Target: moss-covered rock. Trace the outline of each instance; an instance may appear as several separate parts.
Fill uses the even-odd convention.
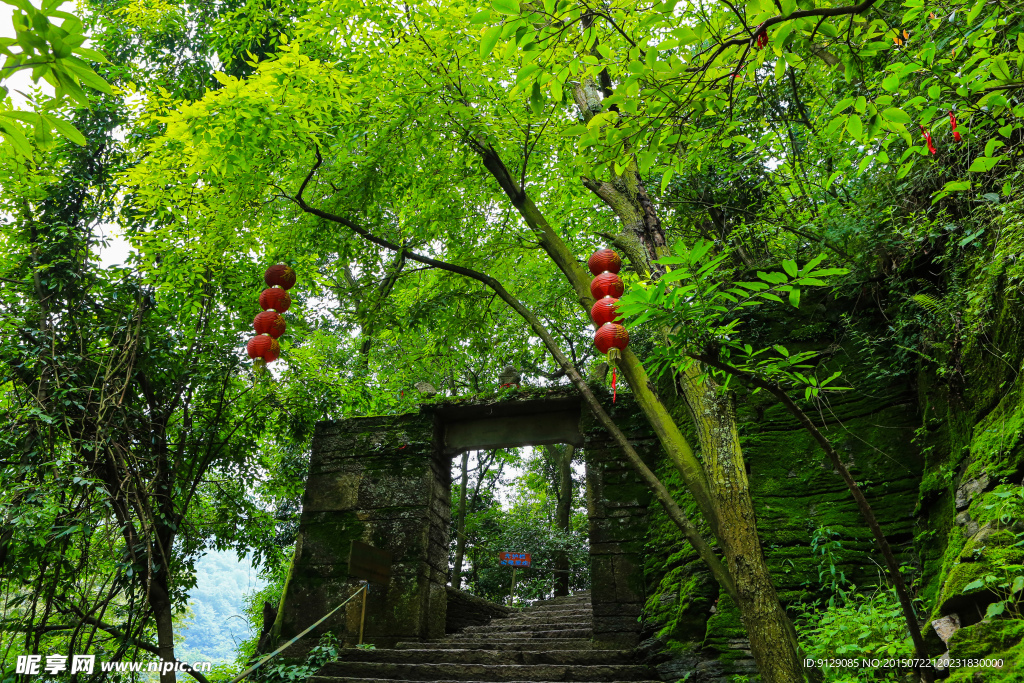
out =
[[[1024,678],[1024,620],[999,619],[980,623],[960,629],[950,638],[950,683],[1017,683]],[[968,666],[980,660],[984,662],[984,666]]]

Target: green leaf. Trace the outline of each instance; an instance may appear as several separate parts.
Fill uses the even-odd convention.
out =
[[[888,108],[881,112],[882,118],[888,121],[896,123],[908,124],[912,123],[912,118],[905,112],[902,109],[893,107],[894,108]]]
[[[16,152],[21,156],[27,158],[31,158],[33,153],[32,147],[27,138],[19,128],[0,119],[0,131],[12,144]]]
[[[855,97],[847,97],[839,102],[833,109],[831,113],[833,116],[844,111],[855,102]]]
[[[783,273],[775,272],[765,273],[767,272],[758,271],[757,276],[761,279],[773,284],[779,284],[787,281],[787,277]]]
[[[798,274],[801,275],[805,275],[810,272],[822,262],[827,256],[823,253],[817,256],[805,264],[803,268],[799,269]]]
[[[900,81],[900,77],[898,73],[893,73],[882,80],[882,87],[890,92],[894,92],[899,89]]]
[[[800,288],[794,287],[790,290],[789,297],[789,303],[795,308],[799,308],[800,296]]]
[[[662,177],[661,184],[661,193],[664,194],[674,174],[674,170],[672,168],[668,168],[665,172]]]
[[[784,56],[787,64],[796,69],[801,69],[805,68],[806,64],[802,57],[795,53],[790,52],[786,52]]]
[[[109,63],[108,59],[100,52],[93,49],[81,47],[77,47],[72,50],[72,54],[76,54],[86,58],[94,62],[106,64]]]
[[[42,114],[41,118],[57,130],[62,135],[72,142],[79,145],[85,145],[87,141],[85,137],[71,124],[58,117]]]
[[[943,191],[947,192],[960,191],[965,191],[971,189],[971,181],[948,181],[943,188]]]
[[[485,59],[490,55],[497,43],[502,31],[502,26],[498,25],[484,29],[481,40],[480,51],[481,58]]]
[[[561,83],[556,79],[552,79],[550,83],[550,88],[552,95],[552,99],[556,102],[561,102],[563,98],[563,91]]]
[[[489,21],[491,14],[491,10],[485,9],[476,13],[471,19],[470,23],[474,25],[486,23]]]
[[[793,260],[783,260],[782,264],[783,268],[787,274],[791,277],[796,277],[799,271],[796,262]]]
[[[986,157],[991,157],[996,149],[1005,145],[1001,140],[994,138],[986,143],[985,149],[984,153]]]
[[[1000,162],[1003,157],[980,157],[975,159],[968,170],[971,172],[986,172],[990,170]]]
[[[863,125],[859,115],[853,114],[848,118],[846,128],[854,140],[860,140],[863,132]]]
[[[501,13],[509,15],[517,16],[521,13],[520,6],[517,0],[493,0],[492,5],[495,10]]]
[[[106,94],[112,94],[110,86],[107,82],[96,74],[91,68],[74,63],[72,60],[81,61],[74,58],[70,58],[67,60],[62,60],[62,65],[69,71],[79,78],[81,82],[90,87]]]
[[[1000,616],[1006,611],[1006,601],[997,601],[989,605],[986,611],[985,618],[990,619]]]

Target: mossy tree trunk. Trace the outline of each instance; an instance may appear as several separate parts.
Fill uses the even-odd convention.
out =
[[[553,448],[549,447],[548,452],[554,456],[556,482],[556,505],[555,524],[558,529],[565,533],[569,533],[573,492],[572,469],[572,461],[576,450],[571,446],[566,445]],[[554,596],[567,596],[569,592],[569,565],[568,554],[564,549],[556,553],[554,561],[555,574],[554,585]]]
[[[462,568],[465,551],[465,526],[467,506],[469,451],[462,453],[461,466],[462,470],[461,474],[460,497],[457,515],[457,521],[456,525],[457,533],[456,549],[451,582],[453,588],[461,589]]]
[[[726,555],[727,576],[712,570],[718,580],[735,598],[751,641],[752,652],[765,683],[791,683],[815,678],[815,670],[803,668],[793,626],[780,604],[764,560],[754,521],[753,505],[749,493],[735,419],[731,410],[721,410],[717,388],[697,376],[690,390],[691,415],[701,415],[707,427],[704,433],[717,439],[700,445],[705,449],[720,440],[729,446],[716,457],[717,467],[709,470],[699,459],[657,393],[640,360],[627,347],[618,363],[639,405],[665,451],[681,475]],[[540,244],[571,283],[581,305],[589,312],[594,300],[589,291],[590,275],[581,265],[504,164],[494,147],[479,139],[474,144],[484,163],[537,237]],[[618,237],[615,243],[630,247],[623,249],[636,271],[646,275],[652,272],[650,255],[658,255],[658,244],[645,245],[647,235],[662,228],[649,222],[655,218],[652,208],[638,207],[641,183],[635,177],[622,192],[612,184],[602,184],[603,198],[611,208],[632,207],[621,220],[628,232]],[[744,577],[746,598],[741,596],[731,572],[739,570]],[[637,192],[631,196],[627,193],[632,186]],[[623,172],[636,175],[633,167]],[[638,221],[637,217],[648,217],[648,222]]]
[[[728,567],[736,586],[740,614],[750,640],[751,650],[765,680],[780,681],[801,680],[805,675],[795,631],[780,603],[765,560],[757,531],[756,518],[750,495],[747,474],[731,399],[694,367],[680,379],[683,395],[697,434],[713,500],[720,516],[719,537]]]

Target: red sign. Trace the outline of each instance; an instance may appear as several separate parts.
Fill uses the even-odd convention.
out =
[[[501,566],[524,567],[531,567],[531,555],[527,553],[501,552],[499,554],[499,562]]]

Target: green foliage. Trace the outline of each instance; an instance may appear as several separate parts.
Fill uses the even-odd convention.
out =
[[[858,662],[862,659],[904,659],[914,657],[914,649],[895,589],[882,585],[870,591],[858,590],[841,569],[843,543],[839,533],[825,526],[818,526],[811,535],[811,548],[818,561],[818,588],[829,596],[824,606],[818,600],[797,605],[798,618],[795,622],[806,656],[811,659],[834,659]],[[898,681],[905,672],[898,668],[867,668],[858,666],[844,667],[829,666],[821,668],[825,681]]]
[[[898,599],[893,589],[881,588],[869,593],[850,592],[846,601],[831,605],[826,609],[805,609],[797,619],[796,624],[806,656],[811,659],[843,659],[859,661],[863,659],[909,659],[914,657],[914,651]],[[898,668],[886,669],[874,669],[857,667],[825,667],[821,669],[825,681],[898,681],[907,672]]]
[[[1000,559],[990,564],[990,572],[965,585],[961,591],[966,594],[980,590],[990,591],[997,598],[987,606],[984,617],[988,619],[1000,617],[1019,619],[1024,618],[1024,563],[1008,561],[1004,554]],[[994,501],[983,508],[988,511],[996,525],[1005,529],[1012,535],[1005,544],[1011,548],[1024,549],[1024,529],[1020,529],[1020,520],[1024,519],[1024,486],[1003,486],[990,494]]]
[[[534,449],[532,456],[524,458],[517,455],[509,463],[524,468],[524,473],[513,481],[500,479],[500,472],[481,489],[473,504],[469,505],[466,522],[467,543],[464,588],[469,592],[497,602],[507,602],[511,585],[511,568],[499,566],[497,554],[502,551],[531,553],[533,566],[529,569],[519,568],[516,574],[516,597],[521,600],[532,600],[550,597],[553,589],[552,576],[556,556],[563,553],[568,557],[570,570],[570,591],[589,589],[589,563],[584,481],[574,481],[573,501],[569,533],[562,532],[556,525],[553,477],[557,479],[557,472],[550,471],[552,464],[539,449]],[[495,494],[499,484],[510,488],[511,504],[505,510]],[[453,516],[449,553],[454,558],[456,539]],[[457,510],[459,495],[457,483],[452,490],[452,510]]]
[[[327,631],[319,640],[317,646],[311,649],[304,661],[300,664],[270,661],[253,674],[254,679],[263,683],[300,683],[307,680],[313,676],[326,664],[336,659],[341,651],[341,645],[334,634]]]
[[[47,112],[58,109],[67,99],[82,107],[90,107],[89,97],[83,87],[112,95],[111,88],[82,57],[94,62],[106,63],[107,59],[100,52],[82,45],[87,39],[82,22],[76,16],[58,9],[63,4],[58,0],[45,0],[39,9],[28,0],[3,0],[4,4],[13,5],[12,22],[16,36],[0,38],[0,53],[7,58],[0,70],[0,83],[19,71],[30,69],[33,82],[42,78],[56,89],[54,96],[43,101],[34,112],[9,110],[6,104],[8,88],[0,84],[0,133],[19,156],[32,159],[33,150],[18,120],[33,126],[35,144],[45,148],[53,142],[53,129],[77,145],[86,145],[86,139],[76,127],[64,119]],[[62,20],[59,26],[55,20]]]
[[[831,1],[707,5],[531,3],[333,1],[84,3],[81,23],[18,0],[17,37],[0,43],[8,64],[59,85],[58,100],[94,107],[73,120],[89,148],[32,149],[24,123],[44,142],[52,129],[79,143],[47,100],[32,114],[0,112],[6,143],[0,154],[3,298],[0,401],[3,449],[4,577],[11,596],[2,617],[14,628],[54,625],[46,591],[77,577],[65,597],[91,614],[93,585],[111,585],[107,617],[151,641],[153,623],[136,620],[148,567],[113,530],[127,522],[110,511],[120,499],[91,459],[89,447],[104,443],[147,483],[159,472],[170,478],[133,492],[138,500],[172,502],[127,514],[144,528],[162,524],[178,545],[164,564],[179,607],[194,578],[191,562],[206,546],[253,549],[264,566],[278,567],[293,538],[311,428],[317,419],[414,411],[417,381],[431,382],[443,397],[494,392],[499,369],[513,362],[534,385],[565,380],[520,321],[475,283],[416,264],[370,244],[340,224],[301,212],[291,200],[306,180],[304,199],[397,244],[489,272],[541,315],[580,369],[595,359],[585,314],[522,220],[526,211],[540,212],[578,260],[604,240],[630,246],[651,224],[618,229],[593,192],[645,197],[669,244],[695,245],[652,254],[670,268],[662,281],[648,283],[642,257],[626,264],[634,348],[668,371],[711,349],[727,366],[769,379],[805,399],[823,399],[863,376],[862,391],[933,370],[944,387],[966,386],[966,405],[986,413],[969,467],[1013,472],[1020,401],[1000,403],[1004,379],[972,378],[963,359],[981,355],[1016,371],[1011,345],[994,347],[988,331],[1014,329],[1014,294],[1024,279],[1020,151],[1020,6],[961,0],[936,9],[918,1],[872,4],[856,14]],[[282,363],[264,382],[253,383],[239,360],[264,265],[277,259],[295,263],[300,276]],[[484,543],[579,551],[583,525],[577,513],[572,540],[553,536],[539,468],[523,477],[533,492],[509,512],[482,496],[473,533]],[[869,370],[859,375],[824,368],[825,349],[788,341],[779,327],[817,307]],[[96,268],[96,225],[116,222],[140,256],[121,271]],[[480,163],[480,148],[504,158],[527,203],[512,205]],[[121,91],[107,89],[79,71],[102,57],[81,51],[86,28]],[[482,555],[473,581],[483,595],[502,596],[508,579]],[[837,541],[823,531],[818,548],[828,587],[836,592]],[[927,493],[953,487],[960,451],[935,466]],[[93,632],[96,653],[131,657],[113,638]],[[543,595],[544,579],[526,574],[525,596]],[[54,630],[37,647],[75,645]],[[948,455],[925,433],[929,459]],[[963,142],[951,136],[950,110]],[[317,152],[325,163],[309,176]]]
[[[766,304],[785,304],[780,295],[786,295],[790,306],[799,308],[802,289],[828,285],[827,278],[848,273],[846,269],[817,267],[826,259],[823,253],[800,267],[795,260],[783,259],[781,272],[757,271],[757,281],[738,281],[731,277],[727,267],[728,252],[712,253],[713,243],[702,239],[690,250],[680,241],[673,246],[673,255],[660,258],[657,263],[670,269],[655,282],[633,286],[620,300],[618,308],[633,328],[648,322],[667,331],[665,344],[655,347],[651,357],[652,366],[659,370],[684,370],[706,353],[742,371],[803,389],[806,400],[823,392],[845,389],[831,384],[842,374],[837,371],[821,379],[816,374],[816,366],[807,362],[819,355],[814,350],[794,354],[780,344],[757,349],[747,342],[742,329],[746,309]]]
[[[839,565],[842,559],[839,553],[843,546],[838,533],[827,527],[821,526],[816,528],[811,538],[811,547],[814,554],[819,556],[819,566],[818,579],[820,586],[829,593],[828,606],[830,608],[847,603],[849,596],[849,589],[851,585]]]

